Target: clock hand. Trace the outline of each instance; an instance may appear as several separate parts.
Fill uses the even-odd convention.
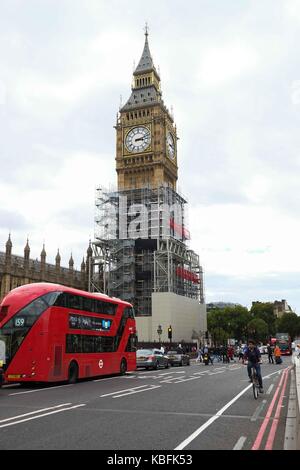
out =
[[[139,141],[144,140],[144,137],[140,138],[135,139],[135,142]]]

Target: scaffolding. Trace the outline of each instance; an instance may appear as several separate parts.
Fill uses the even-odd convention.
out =
[[[199,299],[200,303],[204,303],[203,271],[200,265],[199,256],[193,251],[187,248],[184,244],[177,241],[168,239],[159,241],[158,248],[154,255],[154,292],[172,292],[187,297],[195,299]]]
[[[111,296],[123,299],[133,304],[138,316],[151,316],[151,298],[152,292],[171,292],[196,299],[204,303],[202,270],[199,263],[199,257],[188,248],[189,234],[187,227],[187,217],[185,207],[187,203],[184,197],[167,185],[156,188],[148,187],[118,191],[114,189],[96,188],[95,239],[93,246],[93,255],[89,269],[89,287],[91,291],[101,291]]]
[[[173,238],[188,244],[190,238],[187,226],[186,200],[178,193],[168,186],[163,186],[153,189],[149,187],[128,190],[118,191],[112,189],[107,190],[101,187],[96,189],[95,240],[137,239],[135,238],[152,239]]]

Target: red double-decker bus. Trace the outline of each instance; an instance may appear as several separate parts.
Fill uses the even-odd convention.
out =
[[[292,355],[292,352],[291,339],[288,333],[277,333],[276,336],[276,344],[278,345],[282,355]]]
[[[13,289],[3,300],[0,305],[0,360],[4,361],[4,382],[50,382],[67,381],[74,384],[78,379],[97,376],[123,373],[136,370],[136,345],[137,341],[135,320],[132,305],[124,301],[101,294],[82,291],[60,285],[47,283],[33,283]]]

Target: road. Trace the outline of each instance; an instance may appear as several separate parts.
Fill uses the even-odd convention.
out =
[[[291,361],[289,357],[283,359],[283,365],[267,364],[265,355],[262,367],[265,393],[254,400],[251,387],[248,381],[245,366],[236,362],[228,365],[218,362],[213,365],[194,364],[184,367],[173,367],[168,370],[148,371],[141,370],[121,376],[103,378],[96,380],[82,381],[73,385],[35,386],[6,386],[0,389],[0,449],[73,449],[132,450],[177,450],[220,449],[227,450],[254,449],[283,449]]]

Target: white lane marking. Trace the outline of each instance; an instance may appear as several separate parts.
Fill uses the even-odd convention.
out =
[[[170,371],[168,372],[159,374],[157,377],[158,378],[166,375],[175,374],[184,374],[187,372],[185,371]]]
[[[208,373],[209,376],[214,375],[221,374],[224,372],[222,371],[218,371],[212,372],[213,371],[209,372]]]
[[[239,398],[253,385],[250,384],[220,410],[205,423],[201,426],[193,433],[190,436],[177,446],[174,450],[182,450],[188,445],[199,435],[216,420]]]
[[[245,442],[247,438],[245,436],[241,436],[238,440],[233,449],[234,450],[241,450],[244,445]]]
[[[250,384],[238,394],[222,408],[213,416],[193,433],[175,448],[174,450],[182,450],[188,445],[197,437],[208,427],[216,420],[234,403],[249,389],[253,386]],[[268,378],[273,375],[278,373],[279,372],[275,372],[273,373],[272,373],[267,376],[263,377],[263,379]]]
[[[116,377],[102,378],[93,380],[93,382],[102,382],[106,381],[119,379],[124,377],[125,378],[131,378],[135,376],[125,377],[127,376],[118,376]]]
[[[181,383],[193,380],[197,380],[201,377],[191,377],[187,378],[184,379],[183,377],[182,379],[180,378],[176,379],[176,382],[173,382],[174,384]]]
[[[47,391],[58,388],[67,387],[73,386],[73,384],[69,384],[67,385],[62,385],[50,387],[47,387],[40,389],[31,390],[22,392],[18,392],[9,394],[9,396],[11,396],[23,394],[35,393],[41,391]]]
[[[165,379],[159,382],[160,383],[166,383],[170,384],[177,383],[178,380],[181,380],[177,377],[172,377],[174,378]]]
[[[164,373],[152,375],[146,374],[148,375],[143,375],[137,374],[137,377],[140,378],[145,378],[145,377],[154,379],[158,379],[162,377],[177,374],[186,374],[186,371],[169,371]]]
[[[21,384],[17,383],[11,383],[13,384],[8,384],[2,385],[2,387],[3,389],[17,387],[19,388]]]
[[[274,384],[271,384],[266,393],[268,396],[270,394],[274,386]]]
[[[126,393],[125,393],[118,395],[113,395],[112,399],[113,398],[118,398],[133,394],[140,393],[153,390],[162,387],[159,385],[153,385],[148,388],[141,390],[137,390]]]
[[[252,416],[250,420],[251,421],[253,422],[257,420],[262,410],[266,404],[267,402],[267,400],[263,400],[261,404],[258,406],[256,410]]]
[[[148,384],[144,384],[144,385],[136,387],[134,387],[126,389],[113,392],[106,394],[101,395],[100,398],[114,395],[125,392],[128,392],[143,388],[151,386]]]
[[[0,423],[1,423],[13,420],[34,414],[40,413],[46,411],[53,409],[59,408],[65,406],[71,405],[73,403],[66,403],[62,404],[51,407],[46,408],[31,412],[25,414],[19,415],[1,420],[0,419]]]
[[[206,371],[198,372],[193,373],[193,375],[204,375],[208,373],[209,372],[207,369]]]
[[[81,405],[76,405],[71,407],[65,408],[64,408],[47,413],[42,414],[37,416],[33,416],[29,418],[24,419],[1,425],[0,424],[0,428],[6,427],[18,424],[32,420],[37,419],[54,414],[55,414],[66,411],[81,407],[86,406],[86,404],[79,404]]]

